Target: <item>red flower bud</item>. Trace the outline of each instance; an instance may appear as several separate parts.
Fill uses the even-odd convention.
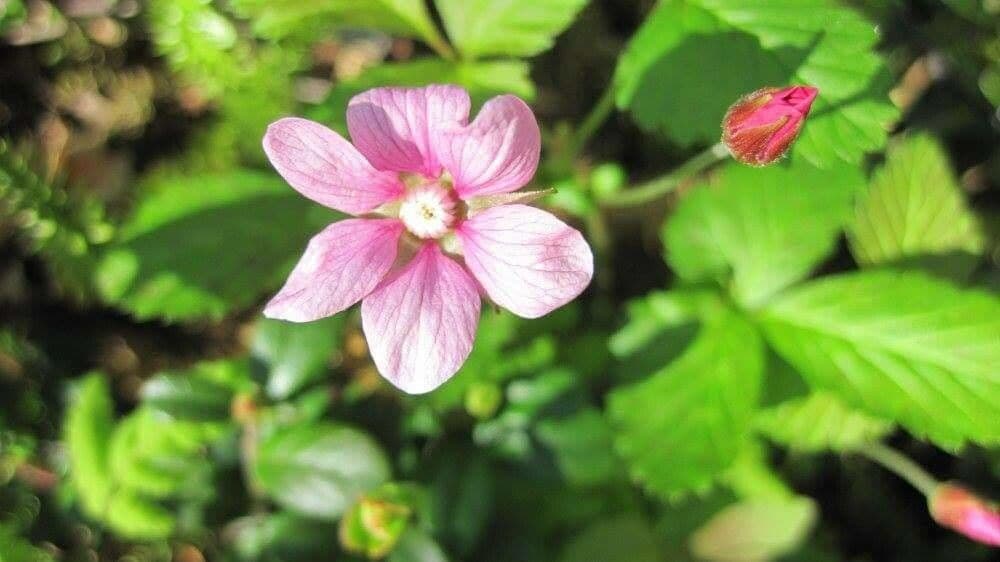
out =
[[[937,486],[929,501],[929,505],[932,517],[941,525],[956,531],[973,540],[992,546],[1000,546],[1000,512],[995,504],[991,504],[959,486],[947,482]]]
[[[756,91],[742,98],[730,107],[723,121],[723,141],[735,159],[743,163],[756,166],[763,166],[773,163],[784,155],[798,135],[818,93],[818,89],[808,86],[795,86],[783,88],[766,87]]]

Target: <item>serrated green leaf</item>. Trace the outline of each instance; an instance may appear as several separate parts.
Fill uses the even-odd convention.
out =
[[[892,431],[892,423],[846,406],[839,398],[828,392],[814,392],[808,396],[791,400],[758,413],[754,424],[758,431],[772,441],[795,450],[817,452],[828,450],[839,451],[848,451],[880,439]]]
[[[323,374],[333,352],[339,347],[341,329],[344,323],[344,315],[337,315],[320,321],[305,323],[295,323],[266,319],[259,321],[252,346],[252,357],[264,364],[268,374],[266,388],[268,395],[275,399],[287,398]]]
[[[849,216],[854,193],[863,185],[863,178],[855,168],[842,166],[823,171],[799,159],[788,166],[753,168],[733,163],[726,167],[713,184],[697,187],[684,198],[677,210],[664,227],[663,235],[667,261],[681,278],[689,282],[713,280],[728,288],[739,302],[748,306],[757,306],[784,288],[805,277],[834,249],[842,228]]]
[[[325,423],[312,425],[302,425],[282,428],[261,443],[253,470],[256,477],[264,489],[276,502],[297,513],[319,518],[334,519],[342,515],[359,496],[385,482],[390,476],[389,464],[378,444],[366,434],[353,428]]]
[[[758,402],[763,365],[763,347],[754,326],[733,311],[723,310],[706,320],[693,344],[678,359],[647,379],[631,385],[615,388],[608,397],[608,414],[616,430],[615,447],[626,461],[633,478],[659,497],[669,500],[688,491],[705,488],[735,460],[749,438],[749,428]]]
[[[514,60],[478,61],[462,61],[454,62],[436,58],[423,58],[405,62],[378,65],[368,70],[355,79],[339,83],[333,89],[323,103],[309,113],[310,118],[324,123],[340,131],[346,131],[346,107],[351,97],[371,88],[383,86],[423,86],[436,83],[453,83],[468,89],[475,105],[479,105],[491,97],[502,94],[513,94],[530,101],[535,95],[535,88],[529,76],[529,67],[526,62]]]
[[[883,62],[873,50],[878,37],[875,25],[848,9],[824,0],[664,0],[646,20],[621,58],[615,76],[617,106],[630,110],[642,127],[661,130],[682,144],[715,142],[720,136],[720,124],[728,106],[744,95],[762,87],[802,83],[819,88],[819,95],[792,153],[824,168],[842,161],[858,164],[866,152],[876,152],[885,142],[887,126],[898,114],[886,97],[889,84]],[[710,70],[705,68],[704,60],[714,61]]]
[[[378,29],[393,34],[421,38],[429,42],[440,42],[440,37],[430,17],[424,0],[312,0],[304,2],[300,0],[232,0],[233,9],[239,14],[252,20],[254,33],[266,38],[279,39],[292,35],[305,39],[314,38],[318,33],[327,32],[346,27]]]
[[[928,438],[944,447],[955,448],[967,441],[988,445],[1000,442],[1000,310],[1000,301],[993,295],[959,288],[915,272],[872,271],[831,276],[805,285],[781,297],[764,310],[761,319],[768,339],[782,356],[798,369],[814,389],[832,392],[850,406],[899,423],[915,435]]]
[[[701,560],[716,562],[763,562],[778,558],[793,551],[802,544],[815,523],[818,515],[816,505],[811,499],[802,496],[786,499],[764,499],[743,501],[725,508],[715,515],[692,535],[690,542],[691,552]]]
[[[122,228],[119,239],[113,244],[99,266],[97,277],[98,288],[105,299],[127,310],[140,319],[157,317],[169,320],[188,320],[221,317],[232,309],[250,305],[266,291],[279,284],[298,258],[310,237],[336,217],[334,213],[301,197],[285,184],[278,175],[244,170],[215,175],[164,174],[153,178],[150,191]]]
[[[63,431],[69,459],[71,484],[78,493],[84,512],[93,517],[100,517],[104,512],[113,489],[113,482],[109,474],[109,447],[114,426],[112,401],[109,388],[103,374],[93,371],[78,383],[66,414]]]
[[[117,533],[125,537],[142,540],[149,540],[162,539],[170,536],[174,531],[176,524],[176,518],[167,510],[155,502],[140,495],[125,491],[121,491],[111,497],[106,513],[104,517],[108,525]]]
[[[588,0],[507,0],[500,2],[493,0],[435,0],[449,36],[462,54],[470,58],[491,55],[526,57],[538,54],[550,48],[556,36],[569,26]]]
[[[858,201],[854,220],[847,232],[851,251],[861,265],[874,265],[892,263],[914,264],[934,271],[939,269],[961,276],[970,272],[984,248],[984,237],[977,219],[969,209],[943,149],[931,136],[920,135],[905,139],[890,148],[885,163],[873,176],[868,192]]]

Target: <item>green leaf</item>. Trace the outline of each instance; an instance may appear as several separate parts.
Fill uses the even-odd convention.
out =
[[[18,536],[10,529],[0,525],[0,562],[49,562],[53,561],[53,557],[46,551],[36,547],[27,540]]]
[[[612,447],[613,434],[607,422],[598,410],[592,409],[584,409],[569,417],[543,420],[538,423],[535,429],[539,440],[554,453],[556,462],[566,481],[575,486],[588,486],[603,483],[617,475],[619,464]]]
[[[422,58],[406,62],[378,65],[366,71],[357,78],[336,85],[322,104],[310,112],[309,117],[341,131],[346,131],[345,111],[350,98],[368,89],[383,86],[423,86],[435,83],[447,83],[456,84],[468,89],[475,105],[479,105],[491,97],[501,94],[514,94],[528,100],[534,99],[536,89],[529,76],[529,67],[526,62],[515,60],[480,61],[448,61],[437,58]]]
[[[332,212],[303,198],[286,185],[278,175],[239,170],[217,175],[162,174],[152,178],[151,190],[123,226],[120,236],[99,265],[97,284],[105,299],[124,308],[140,319],[158,317],[168,320],[187,320],[221,317],[231,310],[252,304],[265,292],[280,284],[305,247],[308,238],[334,219]]]
[[[319,518],[336,519],[362,494],[385,482],[390,476],[389,464],[377,443],[365,433],[348,427],[325,423],[312,425],[301,425],[281,429],[261,443],[254,468],[254,474],[266,492],[278,503],[288,509],[302,514]]]
[[[597,521],[569,540],[559,557],[559,562],[612,562],[617,561],[640,562],[658,562],[663,560],[661,553],[662,548],[648,523],[637,514],[625,514]]]
[[[706,488],[720,472],[730,466],[748,440],[760,390],[763,364],[763,347],[755,328],[735,312],[722,309],[706,320],[693,344],[678,359],[647,379],[631,385],[616,388],[609,396],[608,414],[616,429],[615,447],[627,462],[631,475],[652,493],[669,500],[687,491]]]
[[[818,515],[815,503],[805,496],[786,499],[751,500],[738,503],[721,510],[693,534],[690,540],[690,549],[699,559],[714,562],[764,562],[791,553],[802,544],[815,523]]]
[[[336,543],[336,526],[329,522],[309,519],[285,512],[280,512],[259,516],[252,516],[239,519],[234,527],[237,531],[234,540],[234,549],[243,560],[254,561],[319,560],[330,553]]]
[[[376,29],[399,35],[421,38],[432,43],[441,41],[440,36],[430,17],[424,0],[313,0],[304,2],[299,0],[232,0],[233,10],[242,16],[252,19],[254,32],[262,37],[278,39],[295,34],[307,39],[314,38],[317,34],[344,27]]]
[[[805,397],[793,399],[772,408],[762,410],[754,421],[757,430],[772,441],[795,450],[817,452],[828,450],[839,451],[848,451],[880,439],[892,431],[892,423],[846,406],[838,397],[828,392],[815,392]]]
[[[9,29],[23,23],[27,16],[27,10],[22,0],[7,0],[0,5],[0,32],[5,32]]]
[[[78,496],[84,512],[90,517],[104,523],[121,536],[136,539],[151,539],[168,537],[174,530],[174,517],[161,506],[122,486],[115,478],[114,469],[125,461],[115,455],[122,454],[122,447],[115,442],[121,434],[114,427],[111,396],[103,375],[93,372],[80,382],[68,411],[64,432],[70,463],[71,484]],[[125,431],[131,431],[130,426],[125,426]]]
[[[401,538],[399,543],[387,559],[388,562],[448,562],[448,557],[432,538],[422,531],[411,527]]]
[[[961,274],[970,273],[984,247],[984,237],[977,219],[969,209],[943,149],[931,136],[921,135],[905,139],[890,148],[884,165],[874,174],[867,194],[858,201],[854,220],[847,233],[851,251],[861,265],[873,265],[897,262],[910,263],[930,269]]]
[[[901,424],[915,435],[928,438],[945,447],[955,448],[967,441],[988,445],[1000,442],[1000,346],[1000,301],[995,296],[975,291],[963,291],[947,283],[913,272],[884,270],[853,273],[825,278],[805,285],[781,297],[764,310],[761,319],[768,339],[782,356],[794,366],[816,390],[826,390],[842,399],[847,405]]]
[[[267,395],[279,400],[287,398],[324,374],[331,356],[340,344],[340,335],[345,315],[337,315],[320,321],[305,323],[295,323],[265,319],[258,322],[252,348],[253,357],[263,363],[268,370]]]
[[[66,413],[63,432],[69,459],[70,480],[73,487],[77,492],[84,511],[92,517],[100,517],[105,511],[113,486],[109,473],[109,447],[114,426],[112,397],[103,373],[93,372],[84,377],[77,385]]]
[[[208,421],[227,420],[230,415],[230,407],[237,387],[241,383],[248,384],[249,378],[248,366],[244,360],[223,360],[212,362],[203,362],[186,371],[161,373],[150,379],[144,384],[141,392],[143,403],[147,406],[175,418],[196,421]]]
[[[538,54],[550,48],[555,37],[570,25],[587,0],[506,0],[499,2],[492,0],[436,0],[447,32],[461,53],[470,58],[492,55],[527,57]]]
[[[697,187],[688,194],[665,226],[663,235],[668,263],[682,279],[691,282],[714,280],[728,287],[739,302],[748,306],[758,306],[779,291],[808,275],[835,248],[840,232],[850,213],[853,195],[863,184],[863,178],[856,169],[844,165],[823,171],[799,159],[788,166],[753,168],[733,163],[726,167],[713,184]]]
[[[642,127],[661,130],[682,144],[715,142],[719,138],[721,122],[728,106],[744,95],[765,86],[780,86],[798,83],[816,86],[820,93],[792,153],[824,168],[840,161],[859,163],[866,152],[875,152],[885,144],[887,125],[898,113],[885,97],[889,84],[882,59],[873,52],[878,37],[875,25],[848,9],[829,1],[779,0],[664,0],[643,24],[620,59],[615,76],[618,107],[630,110]],[[712,60],[712,69],[705,69],[705,60]]]

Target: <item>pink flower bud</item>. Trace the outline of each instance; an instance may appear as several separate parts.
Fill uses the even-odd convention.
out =
[[[755,166],[763,166],[773,163],[784,155],[798,135],[818,93],[818,89],[808,86],[794,86],[783,88],[765,87],[742,98],[730,107],[723,121],[723,141],[735,159],[743,163]]]
[[[1000,546],[1000,512],[996,506],[978,497],[962,487],[947,482],[937,486],[929,501],[929,505],[932,517],[941,525],[956,531],[973,540],[992,546]]]

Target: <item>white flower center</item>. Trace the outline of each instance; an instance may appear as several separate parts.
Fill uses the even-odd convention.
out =
[[[446,234],[455,221],[455,212],[456,200],[451,191],[436,183],[430,183],[411,187],[402,200],[399,211],[399,217],[407,229],[414,235],[420,238],[429,239],[439,238]]]

